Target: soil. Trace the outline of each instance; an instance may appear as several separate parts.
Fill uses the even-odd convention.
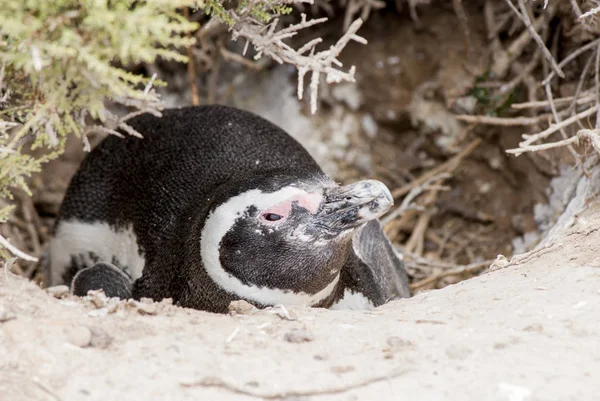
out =
[[[245,400],[268,399],[297,400],[359,400],[438,399],[520,401],[591,400],[597,396],[597,373],[600,369],[600,350],[598,346],[600,299],[600,205],[594,205],[578,217],[574,226],[540,251],[514,258],[509,266],[466,281],[388,304],[373,311],[334,311],[322,309],[269,309],[259,311],[236,306],[240,314],[220,315],[175,307],[166,301],[159,303],[107,300],[99,293],[81,299],[56,291],[54,296],[22,278],[0,269],[0,397],[1,401],[111,400]]]

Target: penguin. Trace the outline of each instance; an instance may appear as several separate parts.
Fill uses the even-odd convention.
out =
[[[170,297],[179,306],[225,314],[231,301],[243,299],[260,308],[281,304],[341,309],[371,309],[391,300],[410,296],[402,255],[396,252],[383,232],[378,218],[392,206],[394,200],[385,184],[375,180],[364,180],[341,186],[327,176],[304,148],[281,128],[253,113],[228,106],[211,105],[165,109],[160,118],[150,114],[141,114],[127,122],[144,138],[107,136],[87,155],[70,182],[60,208],[49,247],[47,273],[49,285],[67,284],[74,295],[85,296],[89,290],[101,289],[110,297],[162,300]]]

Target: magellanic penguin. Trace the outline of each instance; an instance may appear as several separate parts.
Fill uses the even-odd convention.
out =
[[[384,184],[374,180],[361,181],[340,187],[326,175],[302,146],[280,128],[252,113],[225,106],[202,106],[166,110],[160,118],[147,114],[140,115],[129,122],[144,138],[108,136],[87,155],[71,181],[62,203],[49,250],[48,278],[50,285],[67,284],[75,295],[85,295],[91,289],[103,289],[107,295],[125,298],[172,298],[177,305],[215,312],[226,312],[231,301],[243,299],[259,307],[279,304],[358,309],[375,307],[392,299],[410,296],[401,255],[397,254],[383,233],[377,220],[393,203],[390,193]]]

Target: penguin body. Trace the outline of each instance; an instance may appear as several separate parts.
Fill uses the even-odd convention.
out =
[[[402,262],[385,237],[376,219],[392,205],[392,199],[386,187],[377,181],[367,180],[340,187],[326,176],[303,147],[280,128],[251,113],[226,106],[204,106],[165,110],[161,118],[145,114],[128,121],[144,138],[109,136],[88,154],[72,179],[61,206],[49,252],[49,285],[67,284],[76,295],[85,295],[88,290],[102,288],[110,296],[160,299],[171,298],[180,306],[225,313],[231,300],[244,299],[260,307],[277,304],[299,304],[312,306],[357,308],[377,306],[391,299],[410,296]]]

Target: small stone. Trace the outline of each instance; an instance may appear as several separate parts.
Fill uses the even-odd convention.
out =
[[[414,345],[411,341],[407,340],[401,338],[396,336],[393,336],[388,338],[386,342],[387,342],[388,346],[394,350],[397,350],[402,348],[411,347]]]
[[[69,290],[68,286],[64,285],[58,285],[56,286],[48,287],[46,290],[48,293],[56,298],[60,299],[64,297],[69,294]]]
[[[0,305],[0,323],[6,322],[10,320],[15,319],[16,317],[13,313],[7,310],[4,306]]]
[[[230,302],[230,303],[228,307],[229,313],[232,315],[240,314],[244,315],[245,314],[249,314],[256,310],[257,308],[248,302],[244,300],[237,300]]]
[[[90,342],[90,346],[95,348],[104,349],[108,348],[112,342],[113,338],[107,331],[99,327],[90,327],[91,334],[92,334]]]
[[[67,334],[67,338],[68,342],[76,346],[83,348],[89,346],[92,339],[92,333],[88,327],[82,326],[76,326],[69,330]]]
[[[456,99],[454,106],[457,112],[461,113],[469,114],[473,114],[476,106],[478,102],[477,98],[474,96],[467,96],[463,97],[460,97]]]
[[[353,111],[357,111],[363,103],[362,94],[358,88],[358,85],[354,83],[341,83],[332,87],[331,92],[333,98],[340,102],[344,103]]]
[[[117,312],[119,308],[119,305],[120,304],[112,302],[114,303],[109,303],[106,308],[106,310],[108,314],[112,314]]]
[[[314,340],[314,335],[306,329],[294,329],[284,335],[284,340],[291,343],[298,343],[309,342]]]
[[[90,290],[89,292],[88,290],[87,300],[88,300],[97,308],[102,308],[106,306],[107,302],[107,298],[103,290]]]
[[[384,359],[393,359],[396,352],[409,348],[414,347],[414,345],[411,341],[403,339],[397,336],[392,336],[387,339],[387,346],[382,349]]]
[[[138,313],[142,315],[156,315],[157,313],[157,307],[155,303],[147,303],[140,302],[137,306]]]
[[[450,359],[459,360],[463,360],[467,358],[472,352],[472,350],[465,346],[459,345],[450,345],[446,350],[446,354]]]
[[[494,271],[499,270],[505,268],[510,265],[510,263],[507,258],[504,255],[500,254],[498,254],[494,262],[490,265],[489,270],[490,271]]]
[[[356,369],[352,366],[348,365],[344,366],[332,366],[330,370],[334,373],[339,373],[339,374],[343,373],[347,373],[355,370]]]
[[[524,331],[540,333],[544,332],[543,331],[543,326],[540,324],[531,324],[523,328]]]
[[[377,124],[373,117],[369,114],[367,114],[361,119],[362,127],[368,137],[372,139],[376,137],[377,136],[378,128]]]
[[[173,304],[173,299],[171,298],[165,298],[161,300],[160,304],[167,306],[172,306]]]

